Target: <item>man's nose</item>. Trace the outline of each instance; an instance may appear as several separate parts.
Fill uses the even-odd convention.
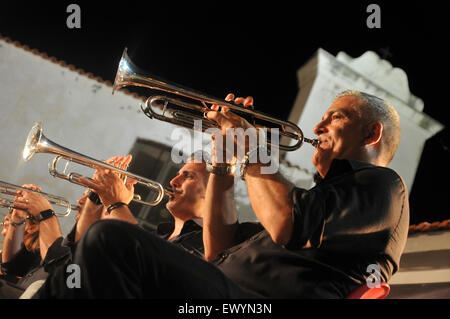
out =
[[[317,124],[314,128],[313,130],[314,134],[318,135],[322,134],[326,132],[326,128],[325,121],[323,120]]]
[[[178,176],[174,177],[170,182],[170,185],[174,188],[178,188],[182,185],[181,184],[180,176]]]

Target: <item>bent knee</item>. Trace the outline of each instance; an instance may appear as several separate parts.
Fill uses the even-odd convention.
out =
[[[123,241],[123,238],[129,234],[127,230],[129,223],[123,221],[115,220],[100,220],[93,223],[86,231],[86,232],[82,238],[83,246],[87,245],[88,246],[111,243],[113,243],[117,240]]]

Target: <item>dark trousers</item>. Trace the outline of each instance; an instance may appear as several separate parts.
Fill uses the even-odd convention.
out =
[[[73,276],[75,272],[68,271],[66,266],[58,268],[55,272],[51,274],[40,291],[36,294],[36,298],[152,298],[156,299],[165,298],[211,298],[215,299],[230,298],[252,298],[251,294],[245,292],[226,277],[213,265],[164,240],[137,226],[125,222],[114,220],[102,220],[93,224],[78,243],[74,253],[73,264],[80,266],[80,288],[68,288],[67,281],[73,282]]]

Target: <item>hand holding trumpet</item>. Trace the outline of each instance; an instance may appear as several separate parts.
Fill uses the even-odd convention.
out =
[[[41,194],[37,192],[41,192],[41,188],[35,185],[31,184],[25,184],[21,186],[36,192],[28,192],[23,190],[17,190],[17,195],[14,201],[14,206],[18,209],[14,209],[13,213],[14,215],[14,211],[20,210],[25,211],[29,214],[34,217],[38,216],[40,212],[53,208],[49,201]],[[16,212],[15,215],[19,216],[24,214]]]
[[[215,135],[212,135],[212,147],[213,145],[212,156],[213,164],[218,166],[222,164],[220,159],[224,159],[227,164],[235,165],[236,160],[242,160],[242,157],[249,151],[249,143],[248,134],[255,133],[255,142],[257,132],[255,127],[243,118],[230,111],[228,107],[222,106],[220,110],[218,105],[214,104],[206,115],[207,119],[211,120],[217,123],[221,131],[222,135],[222,139],[216,139]],[[224,100],[228,102],[232,101],[236,104],[241,104],[246,108],[253,108],[253,99],[250,95],[246,98],[240,97],[235,98],[233,93],[229,93]],[[241,137],[245,139],[245,143],[238,144],[238,136],[241,132],[237,130],[228,130],[231,129],[242,129],[246,135]],[[234,144],[230,145],[226,142],[228,134],[232,133]]]
[[[127,204],[130,203],[134,196],[134,185],[136,181],[132,179],[126,179],[124,182],[124,177],[117,172],[107,169],[97,168],[92,179],[84,178],[85,177],[80,178],[80,182],[81,182],[98,194],[103,205],[107,207],[118,202],[122,202]],[[111,158],[106,162],[109,164],[124,170],[126,169],[131,161],[132,157],[133,156],[129,155],[125,157],[121,156],[116,156]]]

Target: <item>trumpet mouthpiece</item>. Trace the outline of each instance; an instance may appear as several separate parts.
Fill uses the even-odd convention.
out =
[[[304,138],[304,142],[306,142],[312,144],[312,146],[317,147],[320,143],[321,142],[317,139],[312,139]]]

